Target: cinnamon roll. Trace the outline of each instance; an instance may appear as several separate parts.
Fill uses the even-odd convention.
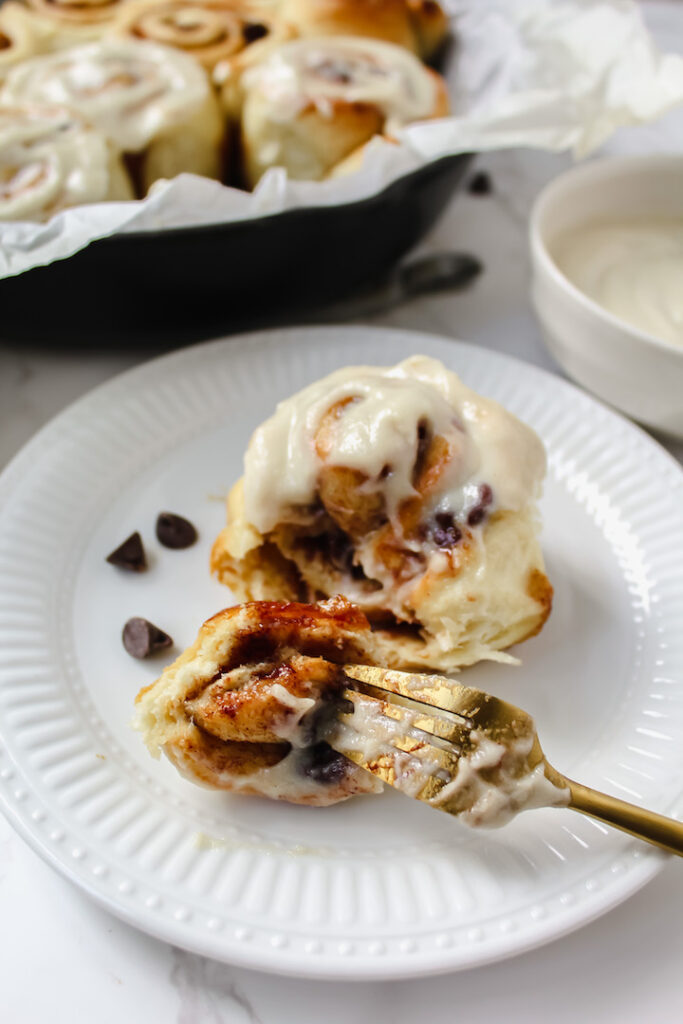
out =
[[[133,198],[132,188],[118,156],[103,135],[91,127],[76,112],[53,106],[26,105],[21,107],[0,107],[0,221],[15,220],[44,221],[65,208],[86,203]]]
[[[162,751],[189,780],[212,788],[264,796],[301,804],[324,806],[361,793],[381,792],[381,783],[336,752],[322,738],[337,706],[342,689],[348,682],[340,667],[346,661],[368,661],[373,638],[364,615],[340,598],[320,604],[259,602],[225,609],[202,625],[195,643],[150,686],[138,693],[135,727],[140,730],[151,753],[157,758]]]
[[[249,62],[257,60],[271,47],[284,41],[292,35],[281,22],[269,13],[262,3],[248,0],[133,0],[122,8],[112,28],[112,32],[125,36],[164,44],[186,51],[210,71],[219,61],[225,62],[221,73],[224,80],[236,70],[242,70]]]
[[[341,35],[370,37],[403,46],[424,58],[431,56],[445,38],[448,30],[448,21],[439,4],[433,0],[283,0],[280,10],[282,18],[292,24],[301,36],[326,36]]]
[[[242,146],[246,179],[253,186],[270,166],[284,166],[291,178],[319,180],[331,173],[338,164],[376,135],[392,136],[409,122],[444,116],[449,108],[444,80],[406,50],[382,41],[341,37],[291,40],[243,75]]]
[[[536,503],[545,469],[545,450],[535,433],[495,402],[475,394],[437,360],[415,356],[393,368],[353,367],[339,370],[280,404],[274,415],[255,431],[245,456],[245,475],[234,487],[228,499],[228,522],[212,549],[212,570],[241,599],[314,599],[342,593],[363,610],[373,624],[376,660],[391,667],[450,671],[485,658],[503,660],[502,650],[540,631],[550,611],[552,595],[538,541]]]
[[[126,159],[139,195],[143,195],[157,178],[170,178],[184,171],[214,177],[220,177],[223,127],[218,104],[205,71],[190,57],[172,48],[135,40],[106,39],[69,50],[31,59],[12,69],[0,95],[2,102],[8,104],[31,102],[64,104],[76,110],[111,140]]]
[[[114,17],[120,7],[124,6],[127,0],[24,0],[25,4],[32,10],[42,17],[52,21],[57,28],[94,30],[96,32]]]
[[[0,82],[4,79],[11,68],[22,61],[45,51],[49,48],[50,30],[46,28],[22,5],[14,0],[9,0],[0,7]]]
[[[446,42],[449,32],[449,23],[447,15],[436,0],[406,0],[411,17],[416,37],[418,53],[425,60],[429,60],[437,55]]]

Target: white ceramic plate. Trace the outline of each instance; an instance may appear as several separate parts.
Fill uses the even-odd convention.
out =
[[[232,600],[207,572],[209,546],[224,520],[223,496],[240,472],[242,454],[251,432],[281,398],[347,362],[389,364],[419,351],[439,357],[475,388],[500,400],[539,431],[549,450],[543,542],[557,599],[545,631],[520,649],[522,668],[485,664],[468,671],[468,680],[533,712],[546,752],[559,769],[582,781],[664,812],[680,811],[683,771],[683,477],[678,466],[645,435],[574,388],[534,368],[475,347],[410,333],[333,327],[263,333],[183,350],[122,376],[81,400],[35,438],[0,479],[0,795],[11,821],[39,853],[114,913],[154,935],[197,952],[253,968],[329,978],[403,977],[478,965],[539,945],[595,917],[628,896],[661,868],[663,855],[567,810],[529,811],[503,830],[480,834],[393,792],[320,810],[204,791],[179,778],[168,762],[154,762],[129,726],[134,694],[160,672],[160,663],[134,662],[120,646],[121,624],[132,615],[145,615],[173,635],[179,649],[191,642],[201,621]],[[153,536],[156,514],[168,508],[196,522],[201,542],[184,552],[161,549]],[[135,528],[142,532],[152,564],[145,575],[124,574],[104,563],[105,555]]]

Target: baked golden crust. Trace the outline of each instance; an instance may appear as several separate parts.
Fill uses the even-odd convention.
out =
[[[444,40],[448,31],[448,20],[440,5],[433,0],[282,0],[279,15],[303,36],[351,35],[378,39],[404,47],[424,58],[430,57]]]
[[[52,22],[58,27],[63,27],[67,29],[75,29],[94,30],[95,34],[115,17],[119,9],[126,5],[127,0],[24,0],[27,6],[38,15]]]
[[[321,730],[346,682],[339,666],[347,662],[372,662],[373,638],[364,615],[340,598],[317,605],[296,603],[254,602],[226,609],[204,623],[194,644],[163,672],[161,678],[138,694],[136,725],[154,756],[163,751],[182,774],[191,780],[210,787],[319,806],[335,803],[358,793],[379,791],[374,779],[336,753],[320,739]]]
[[[442,7],[434,0],[407,0],[407,5],[411,14],[415,33],[417,37],[418,51],[422,58],[428,60],[436,55],[447,39],[449,28],[448,19]]]
[[[283,0],[280,9],[281,17],[294,26],[301,36],[324,36],[343,35],[375,38],[399,45],[417,52],[417,41],[409,9],[405,0]]]

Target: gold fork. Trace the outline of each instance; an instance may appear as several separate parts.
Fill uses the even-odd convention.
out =
[[[567,806],[683,857],[683,824],[574,782],[555,770],[544,756],[532,718],[524,711],[479,690],[456,684],[446,678],[359,665],[346,665],[344,670],[350,684],[344,692],[345,704],[330,728],[328,742],[340,753],[395,788],[438,809],[457,816],[470,825],[496,826],[505,823],[520,810],[543,806]]]

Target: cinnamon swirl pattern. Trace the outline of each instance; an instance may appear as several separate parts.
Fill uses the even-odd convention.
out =
[[[32,59],[12,69],[0,95],[2,102],[8,104],[31,102],[63,104],[77,111],[111,140],[117,149],[127,158],[141,196],[156,179],[188,171],[213,177],[220,177],[220,145],[223,132],[222,119],[206,73],[192,58],[173,49],[141,41],[108,39],[69,50]]]
[[[0,6],[0,82],[4,79],[11,68],[23,61],[49,49],[50,30],[42,27],[26,8],[12,0]]]
[[[373,624],[377,661],[393,667],[450,671],[484,658],[502,659],[501,651],[539,631],[550,612],[552,595],[537,538],[536,502],[545,469],[545,454],[538,436],[499,405],[468,390],[456,376],[435,360],[417,356],[393,368],[353,367],[337,371],[284,402],[254,434],[245,457],[245,476],[235,486],[228,499],[228,524],[216,540],[212,555],[213,572],[242,599],[316,599],[341,592],[362,609]]]
[[[189,780],[213,788],[316,806],[325,806],[361,793],[381,792],[381,783],[330,748],[323,738],[347,681],[339,667],[346,661],[367,661],[373,643],[366,617],[340,598],[317,605],[259,602],[226,609],[207,621],[200,629],[196,642],[169,667],[156,682],[138,694],[135,727],[140,730],[151,753],[157,758],[162,751]]]
[[[245,0],[134,0],[124,5],[111,30],[117,34],[172,46],[185,51],[211,71],[219,61],[226,62],[222,74],[224,80],[235,67],[239,69],[265,55],[269,48],[286,40],[291,35],[283,22],[269,14],[262,4]]]
[[[43,221],[65,208],[80,204],[133,198],[130,184],[118,157],[106,139],[76,114],[61,107],[25,106],[21,107],[0,107],[0,220],[20,220]]]
[[[243,77],[242,143],[247,181],[253,186],[271,165],[283,166],[293,179],[321,180],[376,135],[394,136],[405,124],[446,115],[449,103],[443,79],[403,48],[387,43],[341,36],[295,40],[277,49],[264,61],[249,69]]]

